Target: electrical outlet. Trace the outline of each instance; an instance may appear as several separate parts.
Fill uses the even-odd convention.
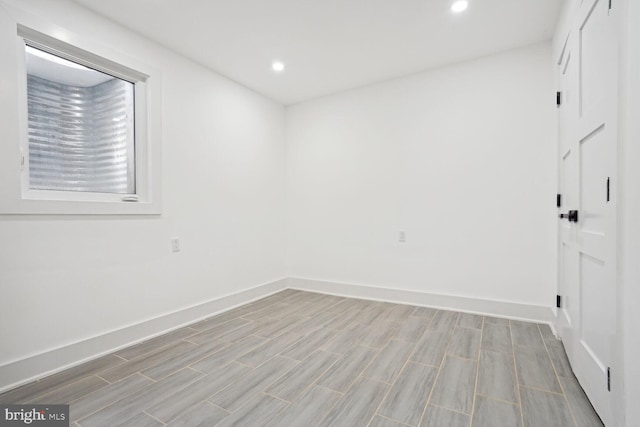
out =
[[[180,250],[180,239],[176,237],[177,238],[172,238],[171,241],[172,252],[179,252]]]
[[[399,231],[398,236],[398,242],[403,243],[407,242],[406,241],[406,232],[404,231]]]

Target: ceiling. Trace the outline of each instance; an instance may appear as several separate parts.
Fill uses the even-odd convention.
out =
[[[450,8],[454,0],[108,0],[74,0],[81,4],[268,97],[287,105],[368,84],[543,41],[551,38],[564,0],[469,0],[469,8],[464,12],[455,15]],[[286,68],[278,74],[270,67],[274,60],[282,61]]]

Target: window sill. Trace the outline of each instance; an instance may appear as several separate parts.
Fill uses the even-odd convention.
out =
[[[162,211],[160,203],[147,202],[143,201],[134,202],[118,201],[81,201],[59,200],[23,199],[14,204],[0,208],[0,215],[5,214],[11,215],[16,214],[55,215],[160,215]]]

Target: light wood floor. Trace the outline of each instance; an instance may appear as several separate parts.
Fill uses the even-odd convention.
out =
[[[545,325],[426,308],[347,298],[293,290],[287,290],[271,296],[0,395],[0,403],[69,403],[72,422],[82,427],[131,426],[300,426],[387,427],[420,426],[438,427],[561,426],[587,427],[602,425],[572,373],[562,345]]]

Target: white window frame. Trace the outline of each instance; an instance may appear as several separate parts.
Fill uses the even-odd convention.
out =
[[[0,158],[0,180],[5,179],[6,186],[0,185],[0,214],[161,214],[161,100],[160,73],[146,65],[100,46],[83,41],[81,46],[60,39],[16,22],[16,54],[14,64],[17,75],[17,101],[14,106],[18,113],[17,128],[12,134],[18,139],[5,142],[18,145],[19,157],[11,160],[19,162],[17,170],[13,162],[1,171],[6,164]],[[29,183],[29,162],[27,80],[25,57],[25,46],[28,45],[130,82],[134,83],[135,111],[135,194],[121,194],[31,189]],[[0,102],[7,101],[0,97]]]

